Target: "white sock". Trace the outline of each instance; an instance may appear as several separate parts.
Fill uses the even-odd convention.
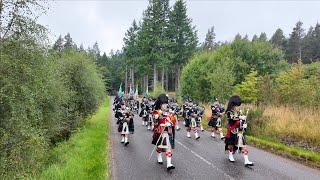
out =
[[[187,132],[187,137],[191,137],[190,132]]]
[[[198,138],[198,134],[199,133],[195,132],[195,138]]]
[[[250,160],[249,162],[248,155],[243,155],[245,162],[245,164],[252,164],[252,162]]]
[[[125,140],[124,136],[122,136],[121,142],[124,142]]]
[[[167,167],[173,166],[171,162],[171,157],[167,157]]]
[[[215,133],[213,131],[211,134],[212,137],[215,137]]]
[[[223,132],[220,132],[220,137],[223,138],[224,137]]]
[[[163,162],[162,157],[162,153],[161,152],[159,153],[158,154],[157,158],[158,162]]]
[[[229,151],[229,159],[232,163],[233,162],[235,161],[233,155],[233,153]]]
[[[124,139],[125,143],[128,142],[128,137],[125,137]]]

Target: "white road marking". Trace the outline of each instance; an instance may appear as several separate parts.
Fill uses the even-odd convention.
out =
[[[184,148],[189,151],[194,155],[200,159],[204,162],[209,165],[216,170],[220,172],[225,176],[229,178],[230,180],[234,180],[235,179],[223,171],[221,170],[209,161],[204,158],[189,148],[180,142],[181,141],[175,140],[178,144],[179,144]]]

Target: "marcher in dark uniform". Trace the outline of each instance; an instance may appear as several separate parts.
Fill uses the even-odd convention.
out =
[[[218,133],[220,133],[220,138],[223,139],[225,138],[223,134],[222,127],[221,129],[222,124],[221,121],[221,117],[224,113],[224,109],[219,102],[218,99],[215,99],[215,101],[211,107],[212,113],[212,114],[208,123],[209,124],[207,125],[212,127],[211,131],[212,129],[211,137],[215,138],[215,132]]]
[[[246,143],[244,133],[247,125],[246,122],[246,116],[243,115],[240,109],[241,103],[241,98],[238,96],[232,96],[230,100],[229,99],[228,107],[226,111],[227,116],[228,120],[228,127],[226,135],[225,144],[225,150],[228,151],[229,155],[229,159],[230,163],[235,161],[233,155],[237,149],[238,150],[241,151],[243,155],[245,162],[245,166],[253,166],[253,162],[249,161],[248,156],[248,150],[246,146]]]
[[[134,133],[134,129],[133,114],[130,110],[130,108],[126,107],[123,105],[122,104],[121,114],[119,114],[119,119],[118,124],[119,124],[118,128],[118,132],[120,132],[121,136],[121,143],[124,143],[125,146],[129,144],[129,134],[132,133],[130,134]]]

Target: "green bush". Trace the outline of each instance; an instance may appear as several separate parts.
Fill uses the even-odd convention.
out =
[[[180,87],[182,96],[187,95],[193,99],[199,101],[206,102],[210,101],[213,96],[218,97],[222,99],[227,99],[232,93],[232,88],[235,78],[234,79],[233,66],[232,60],[228,56],[231,50],[228,46],[225,46],[212,53],[212,52],[206,53],[208,52],[198,54],[193,57],[190,61],[184,68],[181,74],[181,82]]]
[[[236,94],[240,95],[244,103],[253,103],[257,102],[258,96],[258,83],[259,79],[257,71],[252,71],[245,77],[245,81],[242,82],[242,83],[235,86],[235,91],[234,89],[235,94]]]
[[[104,98],[104,86],[101,77],[97,72],[94,62],[89,59],[86,55],[74,51],[64,52],[60,59],[32,41],[23,41],[7,40],[0,44],[0,60],[0,140],[0,176],[8,179],[25,177],[36,172],[41,167],[47,157],[47,152],[52,144],[68,137],[81,119],[95,111],[98,106]]]
[[[156,85],[156,87],[150,94],[151,97],[158,97],[160,94],[165,93],[166,93],[160,82],[157,82]]]
[[[296,63],[298,64],[293,64],[291,68],[287,70],[282,72],[276,77],[275,82],[275,87],[274,91],[277,97],[277,100],[282,104],[310,105],[320,105],[320,98],[319,94],[320,88],[319,89],[320,79],[319,71],[320,67],[320,63],[313,63],[309,65],[304,65],[300,63]]]

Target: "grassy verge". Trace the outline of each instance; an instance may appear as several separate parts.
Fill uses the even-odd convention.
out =
[[[76,133],[71,137],[69,141],[63,142],[56,147],[54,149],[51,156],[51,160],[48,166],[40,175],[37,179],[106,179],[109,174],[108,154],[109,144],[108,145],[109,138],[107,135],[109,128],[109,124],[107,120],[109,112],[109,97],[95,114],[90,118],[86,122],[84,127],[80,131]]]
[[[319,153],[299,147],[295,146],[289,146],[270,138],[264,137],[258,137],[250,135],[246,135],[249,144],[254,146],[284,157],[291,159],[311,167],[314,168],[320,169],[320,153]],[[208,121],[206,120],[202,123],[205,130],[209,131],[212,129],[207,125]],[[226,128],[223,128],[224,133],[226,132]]]
[[[320,169],[320,153],[304,149],[300,147],[292,146],[288,146],[282,143],[271,140],[266,138],[261,137],[257,137],[249,136],[248,134],[247,139],[249,143],[249,144],[254,145],[254,146],[259,148],[264,149],[273,153],[286,157],[290,159],[295,160],[311,167],[315,168]]]

